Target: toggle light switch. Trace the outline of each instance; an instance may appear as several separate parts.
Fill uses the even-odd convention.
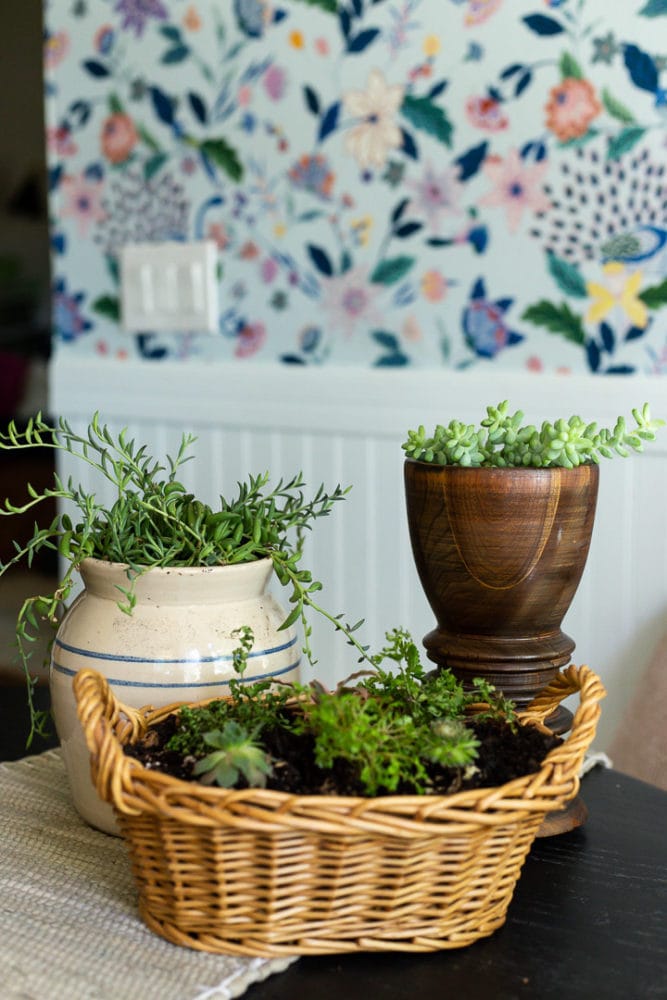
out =
[[[188,243],[172,242],[125,245],[120,253],[121,303],[122,327],[127,332],[218,332],[218,287],[216,276],[217,246],[212,240]]]

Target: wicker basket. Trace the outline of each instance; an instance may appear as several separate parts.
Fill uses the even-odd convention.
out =
[[[212,788],[153,772],[123,753],[122,746],[177,706],[139,712],[118,704],[102,676],[87,669],[78,673],[74,681],[79,714],[92,756],[92,777],[102,798],[113,804],[131,856],[142,918],[151,929],[174,943],[213,952],[269,957],[356,951],[427,951],[465,946],[501,927],[525,858],[546,813],[561,809],[577,792],[582,758],[594,735],[604,688],[589,667],[570,667],[561,673],[521,716],[525,721],[540,722],[553,712],[563,698],[579,691],[579,704],[569,739],[549,753],[538,772],[490,789],[466,791],[449,796],[396,796],[375,798],[295,795],[259,789],[237,791]]]

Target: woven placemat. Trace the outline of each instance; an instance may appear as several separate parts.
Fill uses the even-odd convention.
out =
[[[250,985],[286,968],[294,959],[260,959],[206,954],[170,944],[148,930],[138,916],[135,889],[123,841],[88,828],[72,807],[61,754],[58,750],[0,765],[0,995],[3,1000],[114,1000],[130,996],[145,1000],[226,1000],[241,996]]]

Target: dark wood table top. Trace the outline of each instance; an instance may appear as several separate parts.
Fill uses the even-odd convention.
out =
[[[582,795],[590,814],[585,826],[567,834],[536,841],[527,860],[503,928],[490,937],[464,949],[414,955],[392,953],[303,957],[285,972],[251,987],[244,996],[249,1000],[441,1000],[656,1000],[667,997],[667,792],[612,771],[597,767],[582,780]]]

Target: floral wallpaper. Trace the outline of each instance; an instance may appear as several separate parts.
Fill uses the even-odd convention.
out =
[[[667,370],[667,0],[326,0],[45,0],[45,53],[56,349],[101,356],[383,366],[484,366],[550,372],[666,374]],[[118,250],[125,242],[214,239],[219,251],[220,334],[126,335],[119,328]]]

